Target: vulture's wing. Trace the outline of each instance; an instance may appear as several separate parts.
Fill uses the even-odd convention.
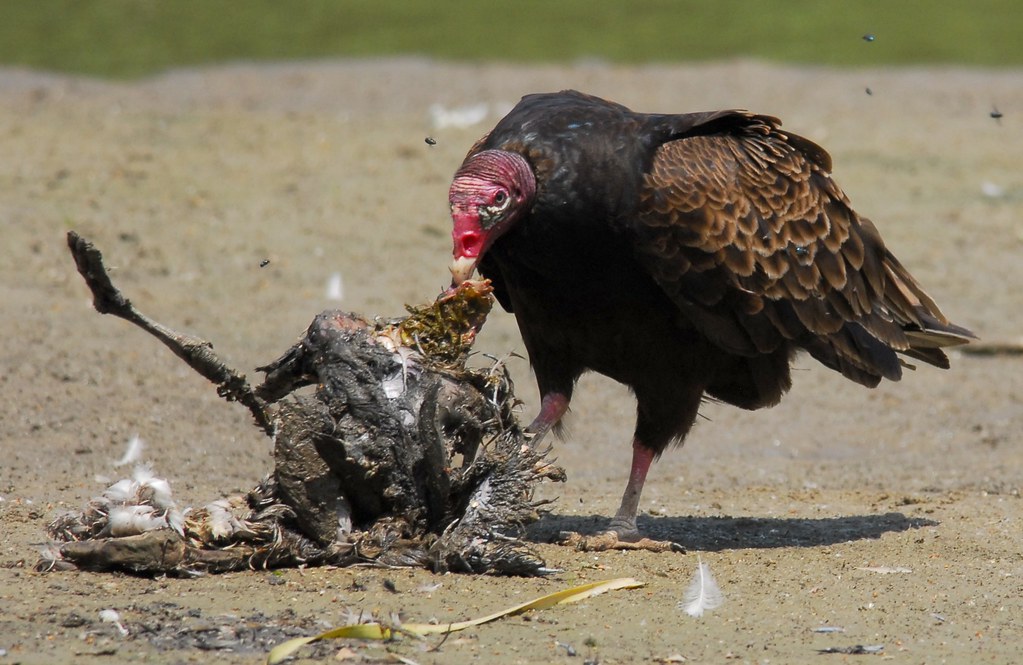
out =
[[[744,355],[771,352],[786,339],[802,347],[826,365],[865,385],[876,385],[881,378],[899,379],[902,365],[895,351],[946,368],[949,362],[940,347],[963,343],[973,335],[950,322],[884,244],[873,224],[851,210],[848,199],[831,178],[828,153],[810,141],[781,131],[777,119],[735,111],[729,118],[715,117],[713,132],[694,131],[657,147],[641,191],[636,230],[638,257],[688,320],[724,349]]]

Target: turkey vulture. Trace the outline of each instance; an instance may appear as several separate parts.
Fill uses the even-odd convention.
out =
[[[541,409],[529,428],[540,438],[566,413],[576,380],[589,369],[628,385],[638,399],[631,474],[610,532],[624,541],[637,540],[636,513],[648,467],[671,443],[681,443],[693,424],[702,399],[713,399],[750,410],[775,405],[791,384],[789,363],[800,349],[856,383],[873,388],[883,379],[898,380],[907,364],[901,356],[948,368],[942,347],[965,343],[973,334],[949,321],[883,242],[872,221],[858,215],[831,176],[831,156],[814,142],[782,130],[778,118],[737,110],[682,114],[646,114],[576,91],[528,95],[474,145],[454,177],[449,194],[453,227],[453,282],[460,285],[476,270],[491,281],[500,304],[515,315],[542,396]]]

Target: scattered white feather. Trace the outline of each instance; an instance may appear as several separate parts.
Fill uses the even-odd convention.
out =
[[[340,493],[337,504],[337,538],[338,542],[345,542],[348,534],[352,532],[353,528],[352,508],[350,503],[343,493]]]
[[[176,509],[172,508],[167,510],[164,518],[167,526],[174,531],[180,536],[184,537],[184,532],[185,514]]]
[[[400,358],[402,365],[400,369],[381,381],[381,386],[386,397],[390,399],[395,399],[404,395],[407,391],[410,378],[415,379],[419,374],[419,365],[408,363],[408,356],[403,356],[400,354],[395,354],[396,358]]]
[[[124,504],[135,500],[135,495],[138,488],[137,483],[131,479],[126,478],[116,482],[105,490],[100,498],[106,500],[106,502],[116,504]]]
[[[151,468],[145,465],[137,465],[133,471],[132,478],[119,480],[104,491],[102,495],[93,499],[90,504],[94,517],[106,521],[98,535],[106,537],[120,537],[136,535],[155,530],[169,528],[180,534],[184,534],[184,515],[178,510],[173,499],[168,480],[156,477]]]
[[[226,541],[239,534],[252,534],[251,525],[241,518],[238,513],[247,513],[247,508],[243,501],[228,499],[221,499],[210,503],[204,507],[208,515],[208,520],[207,524],[211,535],[214,541]]]
[[[170,486],[167,480],[160,478],[155,478],[145,485],[152,493],[149,499],[149,503],[158,508],[165,510],[175,508],[176,505],[172,498]]]
[[[146,464],[140,464],[133,467],[132,478],[136,483],[141,485],[153,479],[154,475],[153,471],[150,465]]]
[[[120,621],[120,617],[119,613],[115,610],[111,609],[104,609],[99,612],[99,617],[102,622],[111,623],[116,623]]]
[[[999,198],[1003,196],[1005,192],[1003,187],[995,183],[988,181],[983,181],[981,184],[981,191],[986,197],[993,198]]]
[[[99,534],[99,537],[121,537],[137,535],[147,532],[167,527],[167,522],[164,515],[160,515],[152,506],[140,505],[128,505],[126,506],[114,506],[109,512],[107,524]]]
[[[400,332],[397,326],[390,326],[375,336],[375,340],[393,353],[394,360],[400,365],[400,371],[394,372],[382,381],[381,386],[387,398],[394,399],[403,396],[407,389],[409,379],[417,377],[420,372],[421,355],[415,350],[404,346],[400,338]]]
[[[684,595],[682,600],[677,606],[692,617],[700,617],[706,611],[712,610],[720,606],[724,601],[724,597],[711,572],[708,565],[698,558],[698,566],[693,578]]]
[[[119,480],[106,489],[101,496],[94,499],[93,503],[100,507],[112,505],[123,505],[144,504],[160,510],[168,510],[176,508],[169,483],[166,479],[156,477],[149,466],[139,465],[134,468],[132,478]]]
[[[381,386],[385,395],[389,399],[396,399],[405,393],[406,387],[405,379],[403,373],[398,372],[393,375],[385,379],[381,382]]]
[[[463,128],[478,124],[484,120],[489,112],[489,105],[483,101],[482,103],[453,108],[447,108],[440,104],[433,104],[429,109],[432,123],[435,129],[442,129],[450,127]]]
[[[341,272],[335,272],[328,278],[326,290],[326,299],[333,301],[339,301],[343,300],[344,294],[344,288]]]
[[[136,462],[141,457],[145,444],[143,440],[137,434],[133,434],[129,440],[125,452],[118,461],[114,462],[114,466],[117,467]]]
[[[209,516],[209,526],[212,537],[216,540],[222,540],[231,536],[235,530],[235,519],[230,510],[229,502],[225,499],[221,499],[210,503],[205,506]]]
[[[122,636],[127,636],[129,632],[120,621],[120,615],[116,610],[110,609],[104,609],[99,612],[100,620],[106,623],[111,623],[115,625]]]
[[[171,487],[166,479],[156,477],[150,467],[146,465],[139,465],[134,468],[133,479],[138,485],[136,493],[139,500],[162,510],[167,510],[177,507],[172,498]]]

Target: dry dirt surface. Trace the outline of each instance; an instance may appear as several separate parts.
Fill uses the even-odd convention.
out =
[[[348,612],[376,610],[412,622],[466,620],[573,584],[632,575],[647,586],[472,629],[444,641],[330,644],[302,651],[300,660],[363,662],[399,656],[418,663],[823,662],[881,658],[908,663],[1018,663],[1023,651],[1023,366],[1020,357],[953,354],[951,371],[923,367],[896,383],[867,391],[800,357],[793,389],[781,406],[755,414],[709,404],[684,449],[671,451],[655,466],[644,497],[640,527],[650,535],[682,542],[690,553],[582,553],[542,542],[560,529],[598,530],[615,508],[626,478],[634,404],[626,390],[596,375],[581,381],[566,437],[555,446],[569,483],[544,490],[558,502],[533,534],[548,564],[563,571],[545,579],[436,576],[420,570],[296,569],[177,579],[74,572],[34,573],[46,522],[61,510],[77,508],[131,468],[115,465],[133,434],[145,441],[143,458],[171,482],[179,505],[198,505],[250,487],[271,468],[270,444],[240,407],[222,402],[207,384],[151,338],[121,320],[97,315],[65,249],[65,233],[73,228],[101,247],[119,285],[140,309],[166,324],[204,336],[235,366],[249,372],[286,349],[319,311],[333,306],[370,315],[398,316],[406,303],[429,301],[446,285],[450,249],[446,188],[465,151],[524,93],[574,87],[653,112],[741,107],[780,116],[788,129],[822,143],[834,156],[836,179],[951,317],[990,341],[1017,340],[1023,319],[1023,170],[1023,72],[952,69],[837,70],[770,66],[752,62],[625,68],[591,63],[559,67],[477,66],[389,60],[227,67],[176,72],[128,85],[0,69],[0,331],[0,663],[260,662],[272,643],[344,623]],[[700,558],[711,567],[725,594],[725,604],[697,620],[676,608]],[[498,356],[523,351],[511,315],[497,312],[478,341],[478,351]],[[510,360],[527,420],[538,403],[526,360]],[[883,645],[882,655],[819,655],[820,649]],[[118,611],[121,625],[99,620],[105,608]]]

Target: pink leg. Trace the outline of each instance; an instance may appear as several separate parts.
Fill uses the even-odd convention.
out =
[[[633,443],[633,449],[632,464],[629,479],[618,510],[611,522],[611,529],[624,539],[635,538],[639,537],[636,520],[642,492],[646,477],[654,458],[654,451],[642,444],[639,440],[635,439]]]
[[[685,552],[685,547],[671,541],[656,541],[645,537],[641,537],[637,528],[636,519],[643,487],[647,474],[655,456],[654,452],[636,439],[633,443],[633,453],[632,466],[627,486],[617,513],[611,521],[609,530],[592,536],[587,536],[574,532],[561,532],[561,543],[583,551],[634,550],[644,550],[654,552]]]
[[[528,427],[526,431],[533,434],[533,442],[538,443],[560,420],[569,408],[569,398],[562,393],[553,392],[543,395],[540,412]]]

